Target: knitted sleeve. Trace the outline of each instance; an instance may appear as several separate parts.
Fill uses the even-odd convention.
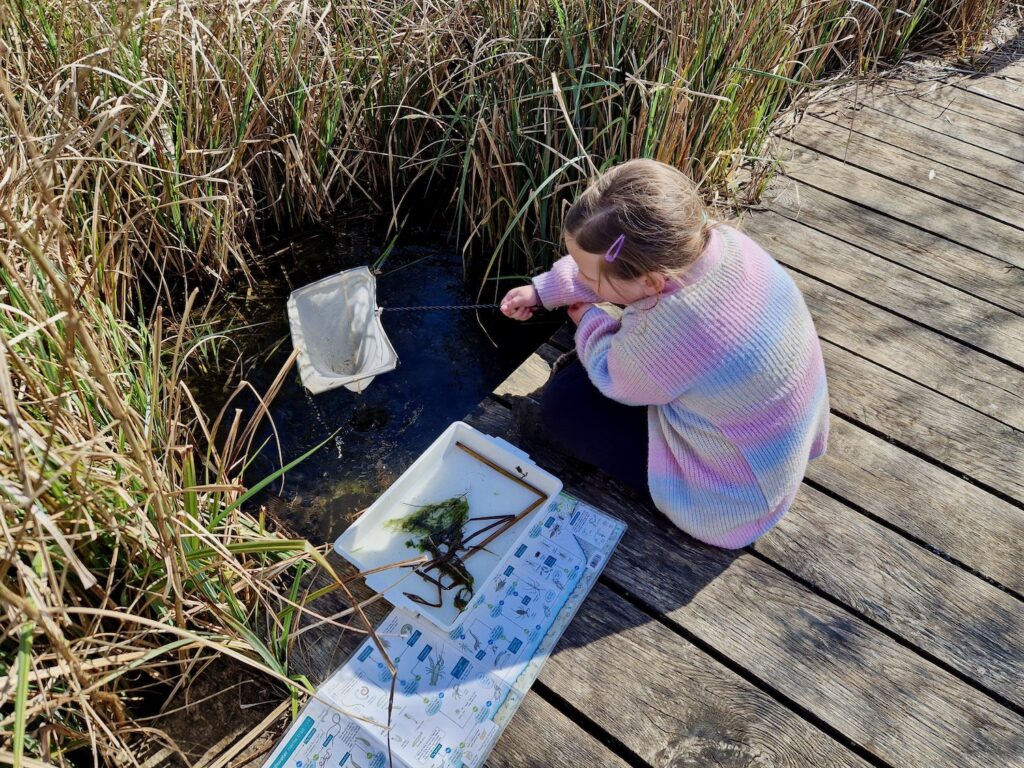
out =
[[[669,334],[659,333],[652,329],[640,329],[637,324],[637,315],[626,312],[620,322],[597,307],[585,312],[576,333],[576,345],[579,356],[592,382],[605,396],[628,405],[664,405],[676,399],[689,384],[687,372],[671,364],[676,355],[677,341]]]
[[[557,261],[549,271],[533,278],[533,282],[543,306],[549,310],[579,302],[588,302],[595,303],[603,300],[578,280],[578,268],[571,256],[567,255]]]

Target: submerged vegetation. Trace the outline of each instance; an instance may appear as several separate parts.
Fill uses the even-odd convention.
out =
[[[416,549],[431,556],[428,562],[414,566],[414,573],[437,588],[437,601],[432,603],[411,592],[404,592],[405,596],[417,603],[440,608],[444,591],[457,588],[454,599],[454,606],[460,610],[466,607],[473,594],[474,578],[466,567],[460,554],[466,545],[465,526],[469,519],[469,506],[465,496],[455,496],[441,502],[424,505],[406,517],[391,520],[386,523],[386,528],[413,534],[413,538],[406,541],[406,547]],[[428,573],[432,570],[437,570],[439,574],[435,577]],[[451,580],[447,586],[442,582],[445,576]]]
[[[1000,7],[995,0],[640,1],[494,0],[460,3],[393,0],[347,4],[186,0],[116,3],[1,0],[0,5],[0,412],[0,548],[0,754],[7,763],[37,757],[58,764],[138,765],[161,736],[135,709],[148,690],[172,690],[216,653],[259,667],[293,691],[307,686],[288,667],[289,639],[302,609],[301,576],[311,568],[330,569],[318,548],[274,534],[246,502],[264,484],[243,477],[256,435],[284,372],[248,421],[234,410],[204,414],[185,382],[188,371],[216,366],[224,335],[212,331],[218,299],[229,281],[250,280],[266,233],[322,219],[340,206],[370,203],[399,225],[411,215],[442,214],[454,223],[459,245],[487,277],[500,278],[543,265],[557,242],[562,205],[599,169],[629,157],[650,156],[684,167],[712,189],[728,190],[736,169],[761,153],[770,123],[795,94],[831,72],[855,72],[924,48],[960,51],[976,44]]]

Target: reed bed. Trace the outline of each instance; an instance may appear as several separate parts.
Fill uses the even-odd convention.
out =
[[[155,686],[170,689],[216,653],[259,667],[294,692],[308,686],[288,668],[289,637],[303,608],[302,577],[313,568],[330,570],[317,548],[273,534],[245,503],[262,484],[243,476],[258,423],[270,405],[245,422],[236,411],[204,414],[186,384],[186,373],[216,366],[224,334],[210,332],[223,286],[253,277],[264,238],[352,205],[374,205],[398,229],[411,216],[450,220],[467,265],[496,293],[503,279],[542,266],[553,256],[563,204],[598,170],[630,157],[651,156],[687,169],[713,194],[757,194],[734,188],[735,171],[759,158],[774,117],[799,93],[835,73],[855,74],[918,50],[962,51],[976,44],[1000,8],[996,0],[754,0],[750,2],[642,0],[602,3],[567,0],[398,1],[333,5],[295,0],[158,0],[118,3],[1,0],[0,5],[0,416],[0,505],[3,509],[0,572],[0,759],[132,765],[162,736],[136,717],[137,702]]]
[[[199,410],[182,378],[185,365],[216,339],[188,333],[191,308],[187,303],[177,324],[165,323],[159,314],[150,326],[118,319],[87,285],[74,284],[38,246],[48,236],[0,214],[12,240],[0,258],[0,399],[6,427],[0,434],[0,504],[3,508],[0,583],[5,631],[0,641],[0,728],[7,757],[16,765],[32,755],[60,764],[135,765],[162,736],[138,720],[140,699],[153,689],[166,692],[216,653],[250,664],[296,692],[309,688],[287,670],[287,639],[301,609],[301,575],[315,563],[332,572],[309,542],[283,539],[241,508],[253,491],[240,486],[238,475],[257,420],[242,424],[238,414],[222,414],[212,424]],[[221,442],[208,438],[220,427],[227,433]]]
[[[396,0],[333,5],[297,1],[154,0],[113,5],[5,0],[0,17],[4,78],[15,97],[5,103],[7,131],[58,155],[56,185],[70,181],[61,215],[71,233],[87,233],[75,255],[96,265],[95,279],[125,308],[123,292],[140,277],[180,303],[181,288],[166,286],[166,276],[217,277],[248,270],[261,234],[322,218],[344,203],[367,202],[400,223],[409,215],[433,214],[452,222],[467,257],[521,271],[545,264],[556,241],[562,205],[596,170],[630,157],[651,156],[684,167],[715,190],[745,161],[760,154],[770,124],[786,101],[830,71],[857,72],[921,49],[961,49],[976,42],[1001,5],[997,0],[757,0],[753,2],[641,0],[599,3],[570,0],[483,0],[461,3]]]

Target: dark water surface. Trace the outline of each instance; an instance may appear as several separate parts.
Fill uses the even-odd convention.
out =
[[[401,360],[397,370],[378,376],[361,395],[340,388],[314,396],[302,387],[294,366],[271,406],[272,422],[263,424],[253,446],[265,443],[246,471],[245,481],[250,486],[330,437],[326,445],[292,470],[259,499],[284,516],[298,533],[317,543],[332,540],[342,532],[354,514],[375,500],[450,423],[466,415],[565,320],[562,314],[542,315],[524,324],[506,319],[496,310],[471,311],[383,312],[382,323]],[[314,235],[278,256],[257,288],[231,302],[239,322],[257,326],[234,336],[242,347],[243,375],[260,394],[267,390],[292,350],[285,304],[291,290],[351,266],[374,265],[386,248],[369,223],[358,221],[338,224],[339,232]],[[480,279],[463,280],[462,258],[442,237],[420,234],[414,244],[397,244],[379,267],[377,297],[380,307],[476,303]],[[223,378],[207,383],[204,402],[216,401],[223,386]],[[251,413],[256,399],[236,399],[237,404]],[[500,293],[525,281],[511,278],[501,283]],[[481,302],[495,301],[493,286]]]

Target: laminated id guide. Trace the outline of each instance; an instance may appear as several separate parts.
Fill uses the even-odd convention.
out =
[[[477,768],[481,766],[621,538],[625,524],[563,493],[551,508],[478,591],[452,630],[445,634],[433,624],[403,608],[395,608],[375,630],[398,671],[390,725],[390,742],[393,768]],[[367,638],[346,662],[323,683],[263,765],[267,768],[388,768],[388,707],[392,674],[372,639]]]

